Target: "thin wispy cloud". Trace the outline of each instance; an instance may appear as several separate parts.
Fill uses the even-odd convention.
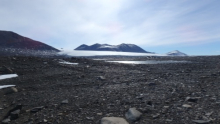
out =
[[[3,17],[0,24],[1,30],[10,30],[31,38],[50,44],[58,48],[61,47],[69,49],[73,49],[83,43],[85,44],[102,43],[116,44],[125,43],[132,43],[143,46],[162,46],[179,44],[184,45],[190,45],[203,44],[220,41],[220,35],[219,31],[220,27],[220,17],[218,13],[220,2],[217,0],[180,0],[176,1],[172,0],[140,0],[136,1],[132,0],[69,0],[62,1],[42,0],[33,1],[27,0],[16,1],[18,0],[0,0],[0,16]]]

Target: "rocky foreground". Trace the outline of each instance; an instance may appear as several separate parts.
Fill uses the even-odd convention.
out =
[[[0,80],[0,85],[15,85],[17,87],[0,89],[0,122],[4,124],[6,123],[17,124],[36,124],[40,123],[57,124],[112,124],[116,121],[122,124],[197,124],[216,124],[220,123],[220,56],[208,57],[163,57],[151,58],[147,57],[133,58],[119,58],[125,60],[129,59],[136,60],[182,60],[191,61],[187,63],[157,64],[147,65],[131,65],[112,63],[82,58],[49,58],[27,57],[0,57],[0,75],[10,73],[17,74],[18,77],[4,80]],[[70,65],[59,63],[64,60],[69,62],[80,63],[77,65]]]

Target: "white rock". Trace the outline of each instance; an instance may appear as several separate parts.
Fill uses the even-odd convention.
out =
[[[182,107],[187,108],[192,108],[192,106],[187,104],[183,104],[185,105],[182,105]]]
[[[101,124],[129,124],[124,118],[116,117],[105,117],[101,119]]]

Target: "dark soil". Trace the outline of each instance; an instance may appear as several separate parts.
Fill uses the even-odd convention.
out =
[[[63,58],[62,60],[79,63],[79,65],[68,65],[60,64],[61,58],[21,57],[0,57],[0,67],[4,66],[11,69],[15,73],[19,75],[18,77],[4,80],[0,80],[0,85],[9,85],[14,84],[19,92],[5,95],[0,94],[0,122],[7,116],[8,112],[18,105],[23,105],[19,117],[9,122],[12,124],[35,124],[39,123],[60,124],[91,124],[100,123],[101,118],[109,116],[125,118],[125,114],[129,108],[134,107],[143,113],[141,120],[129,123],[144,124],[194,124],[193,120],[198,120],[209,121],[210,124],[216,124],[220,123],[220,56],[210,56],[208,57],[116,57],[118,58],[111,57],[111,60],[161,60],[182,60],[191,61],[188,63],[157,64],[145,65],[131,65],[112,63],[82,58]],[[184,104],[191,105],[190,109],[183,107]],[[186,100],[187,97],[196,97],[196,99]]]

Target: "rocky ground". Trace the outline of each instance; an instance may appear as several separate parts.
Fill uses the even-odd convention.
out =
[[[119,60],[182,60],[191,61],[187,63],[157,64],[145,65],[129,65],[125,64],[109,63],[99,60],[92,60],[92,58],[50,58],[28,57],[9,57],[0,57],[0,74],[13,73],[18,74],[18,77],[4,80],[0,80],[0,85],[16,85],[16,88],[8,88],[0,90],[0,120],[2,123],[21,124],[36,124],[40,123],[57,124],[106,124],[110,120],[133,124],[201,124],[216,124],[220,123],[220,68],[220,56],[198,57],[109,57],[104,59]],[[80,63],[77,65],[69,65],[58,63],[64,60],[69,62]],[[105,118],[107,117],[119,117],[117,118]]]

